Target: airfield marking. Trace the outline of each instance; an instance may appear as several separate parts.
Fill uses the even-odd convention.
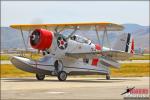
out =
[[[45,93],[54,94],[62,94],[66,92],[53,91],[50,91]]]

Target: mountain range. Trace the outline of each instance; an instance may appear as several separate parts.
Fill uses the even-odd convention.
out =
[[[144,26],[136,24],[123,24],[124,28],[124,29],[122,33],[127,33],[131,33],[134,39],[135,43],[135,48],[144,48],[149,49],[149,40],[150,30],[149,32],[150,27],[148,26]],[[21,37],[20,30],[18,30],[8,27],[1,27],[1,49],[5,49],[18,48],[24,48],[24,45]],[[83,36],[85,36],[90,39],[94,42],[96,43],[97,42],[97,38],[95,32],[94,35],[92,30],[92,32],[88,31],[90,32],[83,32],[83,34]],[[121,34],[120,32],[112,32],[108,34],[109,36],[109,40],[111,41],[111,45],[113,45],[113,44],[117,38],[118,35]],[[26,41],[29,40],[28,35],[29,34],[24,34],[25,39]],[[102,34],[102,33],[100,32],[99,34],[101,38]],[[84,33],[88,33],[86,34],[84,34]],[[81,34],[80,32],[79,34]],[[27,44],[29,44],[28,42]]]

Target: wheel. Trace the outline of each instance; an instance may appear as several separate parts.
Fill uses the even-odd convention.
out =
[[[65,81],[67,77],[67,73],[65,71],[61,71],[59,72],[57,78],[58,76],[59,81]]]
[[[110,80],[110,75],[106,75],[106,79],[109,80]]]
[[[44,74],[36,74],[36,79],[39,80],[44,80],[45,76]]]

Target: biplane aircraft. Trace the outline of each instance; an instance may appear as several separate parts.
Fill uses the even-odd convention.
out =
[[[106,22],[94,22],[92,23],[75,23],[53,24],[41,24],[11,25],[12,28],[21,30],[21,32],[25,47],[27,48],[24,37],[23,32],[28,30],[29,34],[29,40],[31,47],[40,51],[43,52],[43,56],[40,60],[35,60],[21,56],[13,56],[11,59],[12,64],[16,66],[18,68],[24,71],[25,71],[37,74],[36,75],[37,80],[44,80],[45,76],[48,75],[57,76],[59,81],[65,81],[68,75],[86,75],[97,74],[106,75],[106,79],[110,79],[110,67],[119,68],[120,66],[118,60],[125,60],[134,54],[134,41],[130,33],[122,34],[118,37],[116,43],[112,46],[114,47],[105,47],[103,41],[104,43],[104,38],[108,38],[108,31],[115,31],[113,32],[121,31],[124,29],[122,25]],[[90,30],[94,31],[96,35],[98,40],[98,44],[94,44],[91,40],[85,37],[76,34],[77,31],[88,31]],[[62,32],[69,29],[68,33],[70,34],[66,35]],[[101,37],[99,36],[99,32],[103,32],[103,36]],[[102,43],[100,43],[100,40],[102,40]]]

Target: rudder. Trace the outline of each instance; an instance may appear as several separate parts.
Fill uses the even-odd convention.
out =
[[[134,51],[134,40],[131,35],[130,33],[123,33],[125,34],[121,34],[117,40],[113,47],[113,49],[122,51],[130,53],[132,53],[133,55]]]

